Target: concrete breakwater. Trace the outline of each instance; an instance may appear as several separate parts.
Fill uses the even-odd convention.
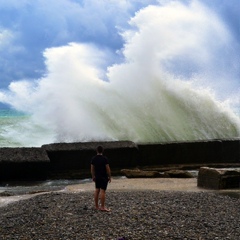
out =
[[[43,180],[48,177],[49,171],[50,160],[46,152],[41,148],[0,148],[0,180],[20,180],[24,179],[25,180]]]
[[[231,167],[240,166],[240,139],[229,139],[225,140],[212,140],[206,141],[184,142],[154,143],[156,144],[141,143],[141,144],[128,141],[98,142],[76,143],[56,143],[44,145],[39,148],[0,148],[0,181],[13,180],[32,180],[64,178],[86,178],[91,176],[89,171],[91,158],[96,154],[95,150],[98,145],[102,145],[105,150],[105,154],[109,159],[113,174],[119,174],[121,168],[134,168],[136,167],[144,169],[151,168],[163,169],[176,168],[198,168],[202,166],[225,167]]]

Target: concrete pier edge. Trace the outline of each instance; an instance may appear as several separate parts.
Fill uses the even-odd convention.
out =
[[[90,177],[89,171],[91,158],[96,154],[95,150],[98,145],[102,145],[105,150],[105,154],[109,159],[113,174],[119,174],[122,168],[139,168],[147,170],[152,169],[164,170],[171,169],[197,169],[204,166],[217,167],[240,167],[240,139],[218,139],[214,140],[177,142],[157,143],[136,143],[129,141],[95,142],[56,143],[48,144],[42,146],[38,148],[0,148],[0,181],[9,180],[34,180],[45,179],[68,178],[83,178]]]

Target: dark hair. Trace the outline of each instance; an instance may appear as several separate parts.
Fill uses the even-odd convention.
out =
[[[104,150],[102,146],[98,146],[97,149],[98,154],[99,153],[103,153],[103,149]]]

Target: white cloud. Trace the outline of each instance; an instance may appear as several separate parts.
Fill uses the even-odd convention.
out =
[[[13,38],[13,34],[11,33],[12,32],[6,29],[0,29],[0,50],[7,45],[10,45]]]
[[[239,121],[229,108],[217,100],[212,92],[208,90],[208,84],[199,89],[193,82],[187,82],[188,78],[175,77],[171,70],[178,68],[179,62],[183,57],[187,67],[194,66],[205,74],[205,79],[209,81],[216,81],[208,73],[210,67],[217,76],[218,70],[213,59],[216,52],[225,56],[223,49],[231,40],[225,26],[211,11],[196,3],[185,5],[175,2],[161,6],[150,6],[140,10],[130,22],[132,29],[123,34],[126,41],[122,53],[125,62],[109,65],[107,70],[108,82],[101,80],[106,67],[105,62],[109,62],[109,53],[93,44],[72,43],[64,46],[49,48],[44,52],[45,61],[47,69],[46,75],[38,80],[35,84],[27,84],[26,81],[10,85],[10,93],[1,96],[5,99],[9,98],[9,102],[17,109],[25,111],[31,111],[35,120],[38,124],[42,122],[49,124],[51,131],[55,132],[56,141],[86,141],[103,139],[108,140],[112,139],[140,141],[147,141],[191,140],[235,136],[240,132]],[[220,37],[218,44],[214,44],[213,38]],[[194,80],[198,81],[200,77],[196,75]]]
[[[214,138],[238,135],[240,121],[223,102],[216,101],[216,95],[223,93],[229,96],[229,89],[233,91],[240,84],[235,82],[239,77],[239,70],[235,67],[240,54],[231,30],[216,9],[216,0],[210,9],[196,1],[163,1],[158,5],[153,1],[86,0],[82,1],[53,0],[49,1],[37,0],[35,1],[10,1],[0,8],[0,17],[2,21],[2,43],[9,44],[8,51],[2,51],[0,62],[0,87],[4,81],[10,83],[8,91],[0,91],[0,102],[7,102],[15,108],[32,114],[32,123],[46,127],[56,141],[110,140],[115,139],[139,141],[192,140],[199,138]],[[40,75],[33,75],[34,71],[39,71]],[[10,49],[23,51],[13,51],[9,54]],[[118,31],[121,31],[122,39]],[[104,81],[107,75],[108,81]],[[213,86],[217,87],[209,91]]]
[[[39,78],[45,70],[43,61],[42,54],[46,48],[57,47],[62,45],[66,45],[70,42],[76,42],[93,43],[99,47],[111,49],[113,52],[122,47],[122,40],[118,33],[117,27],[125,27],[129,18],[143,4],[138,5],[140,1],[114,1],[76,0],[71,1],[67,0],[56,0],[46,1],[42,0],[30,1],[15,1],[0,1],[0,11],[1,29],[5,29],[6,33],[11,33],[13,37],[8,43],[8,47],[5,52],[1,54],[2,60],[5,64],[0,64],[0,88],[6,88],[9,83],[14,80],[29,79]]]
[[[146,8],[139,12],[139,14],[131,20],[131,24],[139,29],[137,33],[133,30],[132,34],[128,32],[125,36],[125,39],[128,43],[127,48],[124,49],[126,57],[131,56],[131,58],[144,59],[151,62],[151,59],[157,55],[161,61],[172,61],[177,55],[189,58],[196,62],[212,61],[210,54],[212,54],[215,48],[219,52],[219,46],[225,46],[229,41],[230,35],[220,20],[208,9],[197,2],[194,2],[188,6],[180,4],[179,2],[169,2],[171,3],[161,7],[151,6]],[[143,54],[142,58],[139,57],[139,54]],[[149,36],[155,36],[150,40]],[[144,44],[144,50],[140,50]]]

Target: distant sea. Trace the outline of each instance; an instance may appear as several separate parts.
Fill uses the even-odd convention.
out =
[[[33,122],[31,116],[25,113],[9,108],[4,107],[0,107],[0,147],[38,147],[46,143],[52,142],[51,141],[50,133],[47,130]]]
[[[15,135],[20,131],[18,129],[22,127],[22,123],[27,120],[28,116],[25,114],[21,112],[17,111],[13,109],[2,107],[4,108],[0,108],[0,147],[19,147],[21,146],[21,142],[19,138],[20,136]]]

